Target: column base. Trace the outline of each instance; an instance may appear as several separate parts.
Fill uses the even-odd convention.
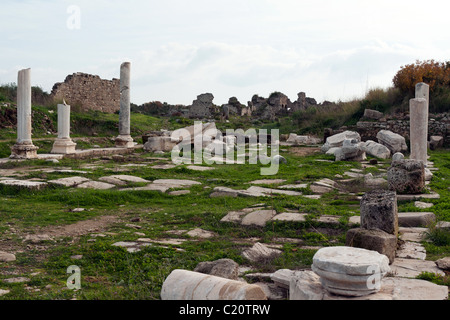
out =
[[[57,139],[54,144],[51,153],[54,154],[72,154],[76,153],[76,148],[77,144],[75,143],[70,139]]]
[[[133,138],[129,135],[121,135],[117,137],[115,141],[115,144],[117,148],[133,148],[135,144],[134,143]]]
[[[32,144],[17,144],[12,147],[11,148],[12,153],[10,157],[12,159],[38,159],[37,150],[40,149]]]

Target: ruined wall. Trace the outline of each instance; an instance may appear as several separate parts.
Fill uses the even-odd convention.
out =
[[[356,130],[360,133],[361,137],[364,141],[369,140],[377,141],[376,138],[377,133],[381,130],[389,130],[395,133],[402,135],[405,139],[409,140],[410,132],[410,125],[409,116],[407,115],[394,119],[381,119],[377,121],[358,121]],[[429,136],[440,136],[444,137],[446,146],[450,145],[450,114],[441,114],[439,115],[430,115],[429,124]]]
[[[81,73],[75,73],[67,77],[63,83],[56,83],[53,88],[51,95],[54,100],[60,102],[64,99],[68,104],[74,107],[80,106],[82,110],[95,110],[110,113],[114,113],[120,109],[120,79],[104,80],[98,76]]]

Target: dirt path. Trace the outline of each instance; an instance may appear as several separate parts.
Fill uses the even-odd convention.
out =
[[[53,238],[66,237],[77,237],[85,235],[90,233],[97,232],[102,232],[107,230],[111,226],[116,223],[120,221],[119,217],[115,216],[104,216],[91,220],[81,221],[71,225],[63,226],[56,226],[46,228],[41,231],[40,234],[46,234]]]

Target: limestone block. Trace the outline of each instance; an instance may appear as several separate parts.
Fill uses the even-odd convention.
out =
[[[355,228],[348,231],[346,235],[346,245],[348,246],[366,249],[368,250],[377,251],[378,253],[386,255],[389,259],[389,263],[393,263],[396,255],[397,243],[397,238],[395,235],[387,233],[381,230],[369,230],[361,228]]]
[[[371,140],[367,140],[362,146],[362,150],[366,152],[366,154],[382,159],[389,159],[391,155],[391,151],[385,146],[381,144]]]
[[[378,229],[394,235],[398,235],[398,212],[397,201],[395,192],[383,190],[374,190],[369,192],[368,192],[362,197],[360,207],[361,227],[365,229]]]
[[[444,145],[444,137],[440,136],[431,136],[430,139],[430,148],[431,150],[435,150],[443,147]]]
[[[398,212],[398,217],[399,225],[403,227],[427,227],[433,222],[436,220],[436,215],[432,212],[400,212],[399,214]]]
[[[289,287],[289,300],[323,300],[324,294],[325,296],[325,291],[320,281],[320,276],[312,271],[304,271],[300,272],[296,272],[290,280]]]
[[[199,263],[193,272],[197,272],[207,274],[232,280],[237,280],[239,271],[239,265],[234,261],[230,259],[221,259],[214,261],[208,261]]]
[[[421,161],[417,160],[409,160],[406,159],[393,162],[392,163],[390,168],[389,168],[387,173],[389,189],[395,191],[400,194],[419,194],[424,192],[425,186],[425,169],[424,165]]]
[[[269,259],[271,259],[281,254],[280,250],[270,248],[265,245],[260,243],[256,243],[253,247],[249,249],[244,251],[242,255],[247,259],[251,261],[259,261]]]
[[[405,138],[402,136],[391,131],[387,130],[382,130],[378,132],[377,137],[379,143],[386,146],[393,154],[400,152],[407,151],[408,149]]]
[[[361,140],[361,136],[357,132],[351,131],[347,131],[331,136],[327,138],[325,143],[322,147],[322,152],[326,153],[330,148],[337,147],[342,147],[345,139],[354,139],[358,142],[362,141]]]
[[[364,118],[369,119],[378,120],[384,117],[384,115],[383,113],[376,110],[369,109],[365,109],[364,116]]]

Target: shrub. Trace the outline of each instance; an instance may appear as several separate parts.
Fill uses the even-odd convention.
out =
[[[420,61],[418,60],[415,64],[411,64],[404,66],[398,71],[393,80],[395,88],[400,89],[403,94],[414,94],[416,84],[422,82],[427,83],[430,87],[430,92],[434,91],[437,86],[450,86],[450,62],[437,62],[433,60]]]

